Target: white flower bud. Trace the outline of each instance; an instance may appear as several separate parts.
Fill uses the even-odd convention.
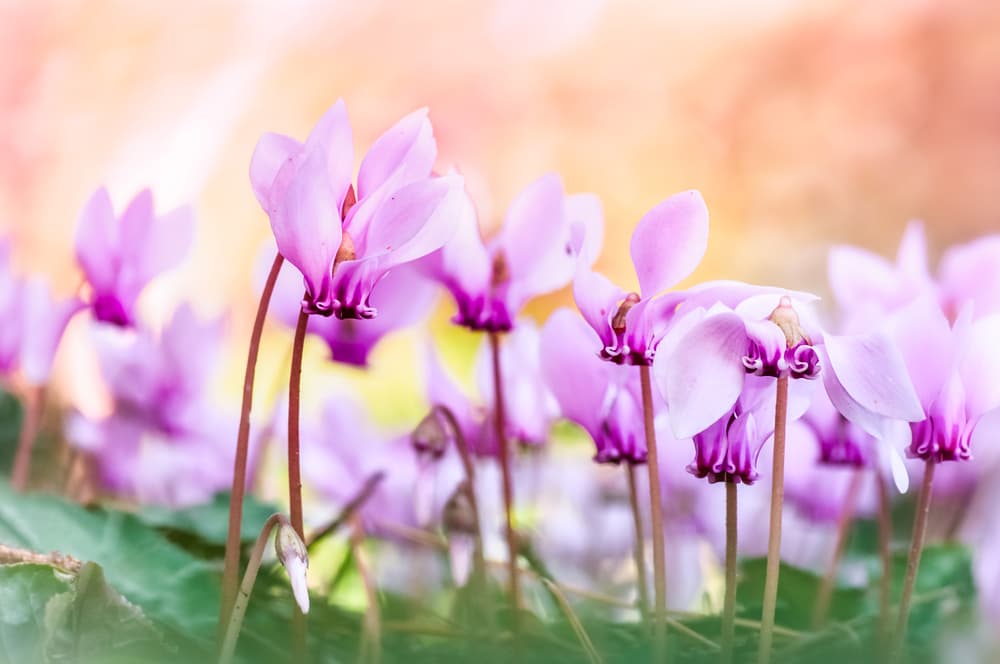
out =
[[[307,547],[291,525],[284,521],[279,523],[274,542],[277,557],[288,573],[294,597],[304,615],[309,612],[309,598],[306,572],[308,565]]]

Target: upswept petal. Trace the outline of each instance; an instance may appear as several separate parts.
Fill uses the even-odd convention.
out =
[[[373,143],[363,159],[358,174],[358,200],[364,199],[372,195],[383,185],[391,182],[391,188],[397,188],[415,180],[429,176],[437,155],[437,147],[426,107],[409,114],[400,120]]]
[[[984,414],[1000,406],[1000,337],[1000,314],[993,314],[978,320],[971,324],[959,340],[960,356],[958,362],[958,370],[965,388],[967,416],[974,422]]]
[[[385,269],[421,258],[441,248],[453,235],[461,217],[467,198],[461,176],[451,175],[420,180],[407,185],[390,195],[377,210],[368,228],[363,258],[382,257],[379,265]]]
[[[841,336],[826,334],[824,341],[830,365],[845,391],[857,402],[873,412],[889,418],[910,421],[921,421],[925,415],[918,396],[913,387],[904,361],[899,351],[885,333],[877,332],[864,335]]]
[[[920,298],[893,314],[889,320],[888,330],[907,367],[911,382],[922,405],[926,411],[937,397],[948,376],[953,370],[957,359],[955,337],[947,320],[936,303],[928,298]]]
[[[328,186],[336,203],[335,210],[340,211],[353,178],[354,162],[352,133],[345,103],[340,98],[324,115],[314,127],[307,140],[304,148],[307,153],[317,148],[325,159],[325,166],[328,178]]]
[[[578,262],[587,267],[592,267],[596,261],[600,253],[604,237],[604,222],[603,207],[599,198],[596,194],[583,193],[565,196],[565,211],[570,229],[571,243]]]
[[[586,321],[597,334],[603,344],[607,345],[613,341],[611,322],[616,313],[618,305],[625,295],[624,291],[618,287],[603,275],[585,268],[581,268],[576,273],[573,284],[573,294],[577,306]]]
[[[694,189],[674,195],[657,205],[640,220],[631,238],[630,251],[639,281],[642,298],[651,298],[660,292],[673,286],[693,272],[705,253],[708,241],[709,215],[707,207],[700,193]]]
[[[264,210],[270,210],[272,206],[271,199],[271,192],[272,186],[278,173],[286,162],[303,149],[302,144],[293,138],[279,134],[269,132],[262,135],[257,144],[252,155],[249,173],[252,188],[257,199]]]
[[[721,313],[707,318],[687,331],[678,342],[669,357],[658,353],[654,365],[658,386],[670,408],[670,422],[676,438],[688,438],[706,429],[732,408],[744,386],[745,374],[741,359],[747,348],[747,338],[743,320],[734,313]],[[666,363],[665,367],[659,368],[659,363]]]
[[[565,251],[569,238],[569,232],[564,211],[564,191],[562,182],[558,174],[549,174],[531,184],[515,197],[510,206],[496,243],[497,248],[503,252],[512,281],[528,279],[533,275],[547,276],[544,271],[550,268],[543,260],[551,254],[554,247]],[[564,277],[568,280],[572,275],[572,271]]]
[[[917,284],[929,281],[928,255],[926,235],[922,221],[913,220],[908,223],[898,248],[896,260],[897,266],[903,276]]]
[[[439,251],[434,252],[418,262],[419,268],[428,275],[442,282],[457,296],[461,295],[472,297],[485,295],[490,277],[490,260],[480,234],[475,209],[470,198],[466,195],[463,199],[457,213],[456,227],[452,236]]]
[[[295,165],[290,162],[279,172],[278,178],[289,177],[290,181],[280,201],[275,201],[275,206],[270,215],[270,222],[278,249],[286,259],[299,269],[313,298],[322,299],[328,294],[323,292],[329,285],[331,268],[341,243],[342,231],[338,204],[327,176],[326,158],[321,150],[309,148],[300,166],[292,173],[285,173]]]
[[[820,373],[827,394],[834,406],[845,418],[859,427],[867,433],[881,439],[885,434],[886,424],[892,420],[871,410],[854,399],[847,391],[836,374],[836,370],[830,361],[825,344],[815,347],[824,368]]]
[[[1000,311],[1000,235],[990,235],[978,239],[970,243],[949,248],[942,257],[939,268],[939,276],[944,304],[949,310],[957,310],[960,302],[970,300],[975,303],[975,312],[977,316],[985,315]]]
[[[86,306],[78,297],[72,297],[62,301],[54,301],[48,284],[40,278],[30,278],[24,284],[23,311],[20,322],[22,326],[20,357],[20,367],[25,378],[31,385],[44,385],[49,378],[56,352],[64,331],[72,316]]]
[[[135,295],[159,274],[180,264],[188,254],[194,241],[195,221],[193,210],[185,205],[159,216],[153,216],[152,209],[146,214],[130,216],[128,211],[123,215],[121,226],[122,271],[120,285],[126,297]]]
[[[554,312],[543,327],[541,335],[540,356],[541,371],[544,380],[559,404],[564,416],[580,425],[593,435],[599,431],[599,420],[608,384],[607,369],[619,369],[597,357],[598,340],[588,326],[575,312],[564,308]]]
[[[118,246],[118,224],[107,189],[102,186],[90,196],[80,215],[75,236],[75,251],[77,260],[85,272],[87,279],[96,290],[114,289],[120,258],[120,252]]]
[[[874,300],[880,304],[890,301],[894,296],[898,287],[899,281],[895,268],[890,262],[873,252],[847,245],[833,247],[829,252],[828,263],[828,282],[838,305],[845,309],[852,309],[863,303]]]

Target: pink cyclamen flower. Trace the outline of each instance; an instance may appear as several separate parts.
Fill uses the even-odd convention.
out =
[[[70,319],[86,305],[81,300],[74,296],[61,300],[54,299],[48,283],[39,277],[30,277],[21,284],[22,292],[20,297],[21,309],[19,321],[22,326],[19,347],[19,365],[23,376],[31,385],[42,386],[48,381],[59,344]]]
[[[373,318],[379,313],[369,300],[376,284],[393,268],[437,251],[451,236],[466,198],[460,176],[430,177],[437,150],[426,109],[409,114],[381,136],[372,146],[359,167],[356,189],[352,183],[354,159],[351,131],[344,102],[339,100],[320,120],[305,142],[269,132],[260,138],[251,161],[250,178],[259,202],[268,215],[279,252],[301,272],[306,287],[301,309],[310,314],[348,318]]]
[[[566,309],[559,309],[551,315],[542,331],[541,350],[541,366],[546,383],[558,402],[563,416],[584,428],[596,445],[595,462],[645,464],[647,453],[642,418],[642,408],[636,373],[620,371],[600,358],[594,350],[597,346],[597,336],[578,315]]]
[[[375,319],[361,320],[346,318],[311,316],[306,331],[326,342],[332,361],[362,367],[367,366],[370,353],[383,338],[391,333],[413,325],[426,318],[433,309],[438,290],[437,285],[426,277],[412,265],[408,264],[393,269],[374,286],[369,303],[380,312]],[[271,315],[290,328],[295,328],[300,307],[299,301],[302,293],[301,278],[293,266],[283,265],[275,285]],[[261,272],[259,280],[261,287],[267,272]],[[260,264],[266,270],[269,266],[269,262]]]
[[[911,423],[912,440],[908,450],[908,456],[937,462],[971,459],[971,439],[981,418],[1000,406],[1000,382],[996,378],[1000,373],[1000,314],[992,314],[973,321],[971,307],[967,307],[951,326],[937,303],[923,299],[913,303],[899,312],[893,319],[893,335],[905,359],[924,414],[919,420]]]
[[[700,193],[696,191],[686,191],[668,198],[652,209],[640,220],[631,238],[631,255],[641,291],[627,293],[602,275],[581,266],[575,277],[573,291],[578,308],[600,338],[602,358],[620,364],[648,365],[652,363],[656,347],[665,332],[670,314],[679,300],[656,297],[689,275],[699,263],[707,247],[709,220],[708,210]]]
[[[78,446],[94,456],[103,485],[118,494],[144,502],[176,506],[203,502],[229,485],[237,420],[228,413],[219,410],[209,393],[224,339],[223,319],[200,320],[189,306],[182,305],[158,335],[144,328],[136,331],[96,326],[93,331],[102,376],[112,402],[112,410],[106,417],[90,418],[78,414],[67,424],[67,436]]]
[[[147,189],[136,195],[119,217],[115,217],[108,191],[102,187],[91,196],[81,213],[76,232],[76,256],[91,290],[89,303],[96,320],[121,326],[134,326],[136,301],[144,288],[159,274],[178,265],[189,252],[194,236],[194,217],[190,207],[181,207],[161,215],[155,215],[152,193]]]
[[[483,241],[472,203],[465,206],[454,236],[442,249],[421,262],[422,267],[453,294],[458,310],[452,322],[474,330],[487,331],[506,331],[511,329],[519,311],[530,298],[563,288],[572,278],[579,254],[587,265],[592,263],[601,240],[603,221],[600,203],[595,196],[588,194],[566,195],[559,175],[549,174],[530,185],[513,200],[498,234],[488,242]]]
[[[766,294],[748,298],[733,310],[718,304],[707,312],[699,308],[676,322],[664,342],[653,369],[657,383],[668,405],[672,429],[678,438],[695,436],[715,426],[740,403],[751,377],[772,378],[790,376],[793,385],[822,375],[825,389],[838,411],[873,435],[884,436],[889,420],[920,420],[921,410],[900,353],[885,333],[841,337],[824,333],[810,321],[800,325],[797,311],[805,309],[786,295]]]

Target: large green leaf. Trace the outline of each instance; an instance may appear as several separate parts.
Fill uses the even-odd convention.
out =
[[[153,619],[192,637],[210,639],[214,632],[220,595],[218,566],[199,559],[170,542],[154,529],[130,514],[101,510],[88,510],[52,496],[14,493],[6,484],[0,484],[0,542],[40,552],[59,551],[81,560],[96,562],[104,568],[108,581],[127,598],[138,605]]]
[[[216,494],[211,501],[200,505],[178,509],[173,509],[157,506],[143,507],[137,514],[138,518],[151,525],[164,529],[193,534],[208,545],[225,546],[228,530],[229,506],[229,492]],[[257,538],[265,522],[271,515],[280,510],[275,506],[261,502],[248,495],[244,501],[241,535],[241,539],[244,543],[251,542]]]
[[[0,565],[0,662],[42,662],[46,630],[46,607],[51,599],[70,590],[70,576],[46,565],[26,564]]]

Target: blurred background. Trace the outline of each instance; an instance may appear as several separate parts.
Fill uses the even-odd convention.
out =
[[[72,291],[81,279],[73,260],[73,231],[79,209],[92,190],[106,182],[118,207],[145,185],[153,188],[160,210],[191,201],[199,218],[197,245],[187,265],[156,284],[144,302],[145,315],[162,320],[179,300],[191,298],[206,313],[228,310],[234,336],[230,393],[235,401],[248,332],[257,297],[251,274],[270,229],[248,186],[247,166],[257,137],[267,129],[301,137],[339,96],[346,100],[355,132],[356,157],[399,116],[428,105],[440,148],[439,171],[453,166],[465,173],[485,226],[496,225],[512,195],[544,172],[560,171],[569,191],[595,191],[605,204],[608,233],[598,267],[620,283],[634,282],[627,250],[631,229],[645,211],[674,191],[698,187],[712,210],[713,231],[706,259],[692,279],[736,278],[825,292],[825,256],[830,243],[851,242],[891,255],[908,218],[924,218],[935,257],[945,245],[996,229],[1000,160],[1000,4],[987,2],[797,2],[782,0],[675,2],[556,0],[381,2],[65,2],[0,2],[0,222],[12,239],[17,268],[50,274],[63,294]],[[86,403],[90,370],[76,323],[63,350],[60,375]],[[400,378],[401,347],[390,344],[376,353],[373,371],[356,379],[370,395],[388,379],[416,392],[415,381]],[[447,325],[452,303],[442,303],[433,324],[460,347],[473,341]],[[540,315],[571,298],[567,290],[534,303],[529,311]],[[281,363],[284,345],[270,362]]]

